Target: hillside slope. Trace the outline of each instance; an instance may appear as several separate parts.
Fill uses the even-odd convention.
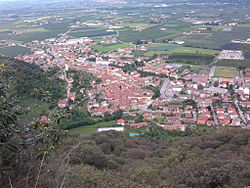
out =
[[[29,64],[15,59],[3,56],[0,56],[0,63],[4,68],[4,69],[1,75],[1,80],[5,80],[9,85],[10,83],[11,91],[14,93],[12,94],[16,94],[20,97],[28,97],[32,96],[32,92],[36,89],[42,91],[46,91],[48,90],[53,95],[54,99],[58,98],[63,96],[65,92],[64,93],[65,83],[57,78],[53,79],[49,79],[52,74],[50,73],[56,70],[51,71],[46,73],[42,71],[39,67],[33,64]]]
[[[108,188],[129,187],[133,188],[142,187],[153,188],[157,187],[168,188],[236,188],[243,188],[250,185],[250,131],[236,128],[225,128],[221,127],[210,131],[214,128],[196,128],[191,130],[185,137],[183,133],[173,133],[156,128],[151,128],[155,136],[149,135],[145,135],[141,137],[130,137],[125,134],[112,132],[102,133],[97,133],[91,136],[77,137],[61,146],[57,153],[48,160],[45,167],[42,172],[38,187],[58,187],[62,185],[69,188],[88,187]],[[177,136],[180,139],[176,140]]]
[[[52,109],[55,107],[58,100],[66,96],[66,82],[53,75],[55,75],[59,70],[55,69],[51,69],[46,73],[37,66],[33,64],[29,64],[15,59],[3,56],[0,56],[1,73],[0,76],[1,81],[1,85],[5,85],[9,88],[8,93],[9,97],[12,98],[14,97],[16,102],[20,105],[23,114],[19,116],[21,123],[30,123],[31,121],[35,121],[42,115],[50,109]]]

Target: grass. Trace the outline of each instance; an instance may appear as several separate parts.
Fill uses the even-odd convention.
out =
[[[0,54],[5,55],[10,57],[14,57],[21,54],[28,54],[30,53],[30,49],[28,48],[27,48],[20,46],[9,46],[11,47],[6,47],[0,48]]]
[[[219,51],[217,50],[206,49],[200,48],[184,47],[180,48],[179,48],[169,51],[168,53],[169,55],[183,53],[192,54],[196,54],[211,55],[218,55],[219,53]]]
[[[129,27],[141,29],[143,30],[144,29],[154,26],[153,24],[149,24],[139,23],[129,23],[127,24],[123,24],[124,27]]]
[[[105,127],[109,127],[117,125],[116,121],[109,121],[107,122],[101,122],[96,124],[85,126],[78,127],[70,130],[70,133],[75,134],[90,134],[96,132],[98,128]]]
[[[139,31],[135,31],[131,28],[126,27],[120,30],[118,39],[125,42],[134,42],[137,40],[145,40],[152,39],[157,41],[158,42],[162,41],[164,39],[173,38],[168,36],[172,35],[170,36],[175,35],[175,36],[181,33],[180,29],[171,29],[163,31],[160,29],[164,26],[160,25],[154,25],[154,26],[146,28],[140,32]]]
[[[109,32],[108,33],[106,28],[96,28],[94,29],[89,29],[74,31],[70,32],[69,35],[75,37],[97,37],[104,36],[115,35],[116,33],[115,31]]]
[[[215,73],[215,77],[231,78],[235,77],[239,75],[239,71],[238,73],[237,69],[229,68],[216,68]]]
[[[190,69],[190,71],[197,73],[198,73],[201,67],[199,66],[192,65],[186,64],[190,66],[191,66]]]
[[[179,40],[184,40],[188,46],[203,48],[217,49],[221,49],[223,45],[224,45],[228,43],[233,39],[245,39],[249,38],[250,27],[246,25],[242,26],[243,25],[237,25],[239,26],[232,27],[232,31],[223,31],[223,29],[227,28],[231,28],[229,27],[222,26],[214,27],[211,31],[207,31],[207,33],[205,34],[199,35],[201,34],[196,34],[184,36],[177,38]]]
[[[250,59],[246,59],[244,60],[240,60],[242,61],[236,60],[222,60],[218,61],[217,66],[221,66],[236,67],[245,67],[250,68]]]
[[[128,48],[133,48],[134,46],[130,44],[114,44],[116,45],[106,46],[100,45],[96,45],[92,47],[93,49],[99,52],[113,52],[119,49]]]
[[[148,51],[165,51],[165,50],[167,51],[174,50],[178,48],[180,48],[183,46],[175,44],[163,43],[157,43],[153,44],[146,45],[147,49],[148,47]]]
[[[36,102],[36,100],[32,98],[28,98],[26,99],[22,99],[20,105],[21,106],[23,110],[27,110],[28,113],[26,114],[21,115],[19,118],[21,123],[26,124],[31,122],[32,121],[37,121],[41,114],[42,114],[49,111],[49,108],[50,104],[46,102],[44,102],[37,100]]]
[[[181,45],[166,44],[165,46],[163,45],[156,46],[158,45],[153,46],[149,46],[148,49],[148,51],[143,55],[149,56],[153,56],[154,54],[161,55],[166,55],[183,54],[193,54],[210,55],[215,56],[219,54],[219,51],[217,50],[205,49],[199,48],[185,47],[181,47]],[[160,50],[157,50],[158,49]]]
[[[209,71],[207,70],[202,70],[198,72],[200,73],[198,74],[203,75],[209,75]]]

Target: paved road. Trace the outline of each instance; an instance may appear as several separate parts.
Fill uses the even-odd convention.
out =
[[[213,65],[210,69],[209,73],[209,77],[213,77],[214,76],[216,67],[214,66]]]
[[[244,79],[243,72],[244,71],[240,70],[240,79],[243,84],[244,87],[246,87],[246,84]]]
[[[164,81],[160,91],[161,95],[160,98],[166,98],[167,87],[169,86],[170,82],[171,81],[167,78],[165,79],[164,80]]]
[[[215,124],[215,125],[219,125],[219,122],[216,114],[212,103],[210,103],[210,105],[212,112],[213,117]]]
[[[234,103],[238,110],[240,116],[246,126],[247,126],[247,122],[243,112],[241,110],[238,104],[238,101],[236,100],[235,99]]]
[[[215,67],[217,62],[218,62],[218,60],[216,57],[210,64],[203,66],[199,69],[199,72],[203,70],[209,70],[209,77],[211,73],[212,76],[213,75],[215,71]]]

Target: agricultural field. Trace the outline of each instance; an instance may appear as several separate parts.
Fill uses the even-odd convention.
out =
[[[159,56],[164,55],[168,55],[168,52],[166,51],[149,51],[145,53],[142,55],[148,56],[152,56],[156,55]]]
[[[126,27],[122,29],[119,30],[119,40],[126,42],[134,42],[137,40],[149,40],[149,39],[153,40],[157,42],[162,42],[163,40],[172,39],[182,35],[182,32],[186,31],[190,31],[193,29],[189,26],[180,26],[170,25],[173,26],[168,28],[168,25],[153,25],[155,26],[148,27],[144,29],[137,31],[136,31],[132,28]]]
[[[46,20],[48,21],[43,20],[46,18],[42,17],[44,18],[38,18],[34,19],[37,20],[41,23],[39,24],[33,24],[33,21],[28,23],[23,21],[17,22],[11,22],[8,24],[4,24],[0,23],[1,27],[0,28],[0,40],[12,40],[19,41],[23,43],[29,42],[33,40],[44,40],[49,38],[58,37],[58,34],[65,33],[69,28],[70,21],[61,22],[50,20],[51,21]]]
[[[199,71],[199,75],[209,75],[209,70],[206,69],[206,70],[203,69]]]
[[[176,54],[169,55],[169,57],[167,61],[169,62],[181,64],[197,65],[201,66],[202,65],[207,65],[213,62],[215,56],[211,55],[200,54],[196,54],[180,53],[181,54],[176,53]]]
[[[222,47],[224,50],[239,50],[244,52],[244,56],[246,56],[249,52],[250,54],[250,45],[248,44],[231,43],[230,43],[227,44]],[[250,58],[246,57],[244,58],[250,59]]]
[[[147,51],[144,53],[145,52],[140,52],[147,56],[153,56],[154,54],[161,55],[168,55],[181,54],[179,53],[186,54],[195,54],[206,55],[210,55],[215,56],[219,54],[219,52],[218,50],[204,49],[200,48],[184,47],[180,45],[174,44],[158,43],[160,44],[144,45],[147,47]]]
[[[136,28],[140,30],[143,30],[150,27],[154,26],[154,24],[150,24],[140,23],[126,23],[128,24],[123,24],[124,27]]]
[[[244,59],[246,60],[240,60],[242,61],[236,60],[223,60],[217,61],[219,62],[215,65],[219,66],[223,66],[236,67],[241,67],[250,68],[250,60],[248,59]]]
[[[91,28],[93,29],[88,29],[73,31],[70,32],[69,35],[75,37],[96,37],[111,36],[116,34],[116,32],[114,31],[110,31],[108,32],[106,28]]]
[[[113,52],[119,50],[117,49],[132,48],[134,47],[134,45],[128,44],[116,44],[114,45],[106,46],[100,45],[96,45],[92,47],[93,49],[94,50],[100,52]]]
[[[203,33],[183,36],[177,38],[178,40],[182,40],[186,42],[186,46],[198,47],[202,48],[217,49],[221,49],[232,40],[235,39],[240,39],[244,40],[248,38],[249,38],[250,27],[248,25],[250,24],[246,24],[245,26],[241,25],[233,27],[229,29],[228,27],[218,26],[212,28],[212,31],[207,31]]]
[[[204,49],[200,48],[185,47],[181,47],[183,48],[178,48],[174,50],[169,51],[169,55],[182,53],[191,54],[195,54],[210,55],[215,56],[219,54],[221,52],[217,50]]]
[[[69,24],[69,23],[65,22],[67,23],[51,23],[42,25],[42,28],[28,28],[30,27],[24,28],[19,28],[20,34],[13,35],[12,39],[17,41],[21,41],[25,43],[27,42],[31,42],[33,40],[44,40],[50,38],[58,37],[58,34],[64,33],[68,30]]]
[[[175,50],[182,47],[181,45],[176,44],[160,43],[156,43],[154,44],[144,45],[147,47],[148,51],[168,51]]]
[[[29,54],[31,52],[29,48],[27,48],[20,46],[9,46],[11,47],[6,47],[0,48],[0,54],[11,57],[14,57],[21,54],[23,55],[25,54]]]
[[[228,78],[233,78],[239,76],[239,71],[237,69],[231,68],[223,68],[217,67],[215,71],[215,75],[213,76],[217,77]]]
[[[98,128],[106,127],[110,127],[115,126],[117,125],[116,121],[109,121],[107,122],[101,122],[96,124],[85,126],[78,127],[73,129],[70,129],[70,133],[73,134],[88,134],[96,132]]]

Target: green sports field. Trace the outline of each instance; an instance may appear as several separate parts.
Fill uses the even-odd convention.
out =
[[[135,45],[127,44],[117,44],[109,46],[98,45],[94,45],[92,48],[97,51],[100,52],[113,52],[119,49],[129,48],[133,48],[134,46]]]
[[[78,127],[70,130],[70,133],[75,134],[87,134],[96,132],[98,128],[107,127],[109,127],[117,125],[116,121],[109,121],[107,122],[101,122],[96,124],[85,126]]]
[[[215,75],[213,76],[218,77],[227,78],[231,78],[235,77],[239,75],[239,73],[237,69],[229,68],[216,68],[215,73]]]

